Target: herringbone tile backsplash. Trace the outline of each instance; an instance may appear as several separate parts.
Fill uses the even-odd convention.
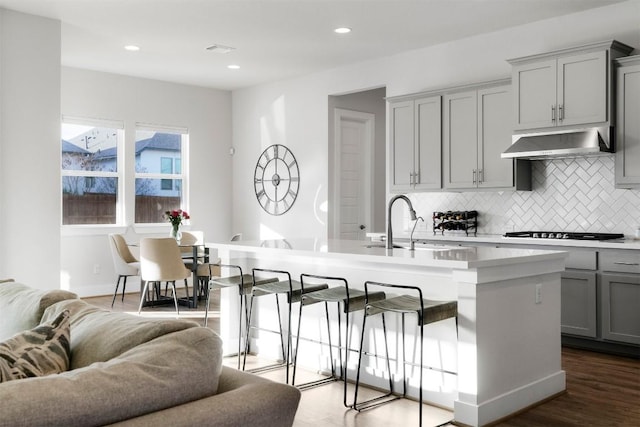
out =
[[[417,193],[410,195],[418,214],[425,218],[427,230],[432,231],[431,218],[432,211],[463,210],[476,210],[480,213],[478,234],[502,234],[507,231],[534,230],[561,231],[614,232],[633,236],[636,227],[640,225],[640,190],[614,189],[614,156],[532,161],[532,191],[501,192]]]

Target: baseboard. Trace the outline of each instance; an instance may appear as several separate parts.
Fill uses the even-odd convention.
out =
[[[455,425],[486,426],[516,414],[526,408],[533,406],[562,393],[566,390],[566,372],[561,370],[551,375],[508,392],[477,405],[471,404],[457,400],[454,403]]]

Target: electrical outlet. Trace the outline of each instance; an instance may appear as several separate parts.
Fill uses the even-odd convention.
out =
[[[537,283],[535,287],[535,302],[536,304],[540,304],[541,302],[541,291],[542,285],[541,283]]]
[[[95,276],[96,275],[100,274],[100,264],[94,264],[93,272]]]

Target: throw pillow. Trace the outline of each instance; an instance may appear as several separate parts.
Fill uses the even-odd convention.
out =
[[[66,371],[69,367],[70,361],[70,315],[68,310],[62,312],[50,323],[40,325],[30,330],[19,333],[4,342],[0,342],[0,383],[12,380],[49,375]]]

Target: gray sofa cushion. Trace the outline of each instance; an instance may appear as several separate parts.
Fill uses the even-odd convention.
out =
[[[223,366],[217,395],[188,403],[182,406],[152,413],[139,417],[114,424],[113,427],[180,426],[244,427],[249,426],[272,427],[285,427],[293,424],[301,396],[301,392],[296,388],[288,385],[271,381],[246,372],[238,371],[232,368]]]
[[[59,301],[71,299],[76,299],[77,295],[70,292],[58,290],[46,290],[34,289],[22,284],[14,282],[0,282],[0,313],[2,313],[2,318],[0,322],[0,341],[3,341],[17,333],[34,328],[41,323],[41,319],[46,308]]]
[[[0,427],[21,425],[38,426],[94,426],[112,423],[196,400],[216,393],[221,369],[222,352],[221,339],[208,328],[195,327],[162,336],[137,346],[114,359],[60,374],[8,382],[0,385]]]
[[[54,318],[62,311],[68,309],[71,314],[71,369],[77,369],[90,365],[95,362],[102,362],[110,360],[139,345],[166,334],[198,326],[196,322],[173,319],[145,319],[124,313],[111,312],[91,305],[81,300],[65,301],[54,304],[45,311],[42,321],[45,322]]]

